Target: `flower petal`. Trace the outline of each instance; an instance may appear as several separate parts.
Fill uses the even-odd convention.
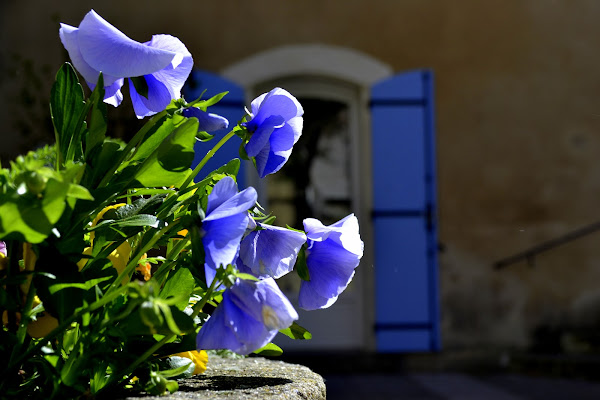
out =
[[[269,173],[266,169],[267,164],[269,160],[270,153],[270,145],[267,143],[263,148],[255,157],[256,166],[259,177],[263,178]]]
[[[122,102],[123,98],[121,91],[121,86],[122,88],[125,79],[121,78],[116,80],[109,86],[105,86],[104,89],[105,89],[104,102],[113,106],[116,107]],[[95,89],[95,83],[86,82],[92,91]]]
[[[237,184],[233,178],[229,177],[225,177],[217,182],[214,186],[211,192],[208,197],[207,210],[207,214],[211,214],[214,210],[226,201],[238,193],[238,189]]]
[[[261,104],[257,114],[255,114],[253,118],[259,126],[268,118],[275,115],[282,117],[284,121],[286,121],[297,116],[298,114],[298,104],[289,96],[278,94],[274,94],[272,90],[265,98]]]
[[[88,82],[96,83],[99,73],[99,71],[91,67],[83,58],[80,52],[77,36],[79,29],[69,25],[61,23],[60,25],[59,34],[61,41],[69,54],[70,59],[74,66],[84,78]]]
[[[254,120],[250,121],[247,125],[250,130],[256,129],[255,130],[245,147],[246,153],[251,157],[255,157],[264,147],[268,143],[271,136],[275,129],[282,126],[286,122],[280,115],[273,115],[269,117],[259,125],[254,126]]]
[[[328,308],[337,301],[338,296],[334,296],[328,297],[323,296],[315,290],[315,288],[306,281],[302,281],[298,297],[298,304],[300,308],[311,311],[314,310]]]
[[[262,229],[257,231],[252,232],[243,239],[240,246],[240,252],[238,260],[238,265],[241,263],[246,267],[251,270],[251,273],[260,278],[265,278],[272,277],[277,279],[291,271],[293,268],[299,251],[301,247],[306,241],[306,237],[304,233],[284,228],[263,224],[259,224]]]
[[[199,131],[213,132],[222,129],[227,129],[229,125],[229,121],[225,118],[219,115],[211,113],[206,112],[196,107],[190,107],[183,110],[182,114],[188,118],[197,118],[199,122]]]
[[[211,221],[240,213],[244,213],[249,209],[253,207],[256,202],[257,198],[256,190],[252,187],[249,187],[244,190],[227,199],[215,208],[214,205],[210,205],[211,201],[211,195],[208,200],[209,204],[206,217],[203,221]],[[233,178],[227,177],[223,179],[231,179]]]
[[[171,51],[151,47],[131,39],[117,29],[92,10],[87,14],[79,25],[78,40],[80,52],[86,62],[95,69],[116,77],[137,77],[157,72],[170,64],[177,54]]]
[[[204,221],[202,227],[205,233],[202,239],[205,251],[205,262],[208,269],[216,270],[221,264],[225,266],[232,263],[237,256],[240,242],[247,225],[247,215],[243,213],[239,213],[228,217],[219,219],[212,221]],[[213,281],[207,275],[207,284]]]
[[[225,310],[230,307],[234,307],[227,292],[224,293],[222,302],[213,313],[209,319],[205,322],[197,336],[196,340],[197,348],[209,350],[215,349],[229,349],[236,352],[241,351],[243,346],[234,333],[227,318]]]
[[[273,279],[269,278],[258,282],[238,279],[234,284],[223,293],[223,300],[211,317],[204,325],[197,337],[197,347],[204,349],[228,349],[240,354],[248,354],[262,347],[271,341],[280,329],[288,328],[294,320],[298,319],[298,315],[289,301],[281,292]]]
[[[177,54],[171,64],[152,74],[169,89],[172,99],[181,98],[181,90],[191,71],[193,66],[193,60],[191,54],[182,42],[177,38],[170,35],[153,35],[152,40],[146,44],[151,47],[173,52]]]
[[[136,116],[140,119],[146,116],[152,115],[165,109],[171,101],[171,95],[168,88],[151,74],[143,77],[145,79],[148,86],[148,96],[147,98],[141,95],[137,92],[133,83],[130,79],[129,83],[130,95]]]
[[[318,220],[309,218],[304,220],[304,227],[307,233],[308,242],[307,257],[307,266],[309,271],[310,281],[302,281],[299,297],[300,307],[308,310],[324,308],[328,307],[335,302],[340,293],[344,291],[354,276],[355,269],[358,265],[363,254],[364,245],[360,237],[358,229],[358,219],[352,214],[329,226],[325,226]]]
[[[307,264],[310,276],[310,285],[314,287],[322,295],[328,297],[339,295],[348,285],[360,260],[357,256],[349,252],[339,245],[331,240],[321,242],[313,242],[313,245],[307,251]]]

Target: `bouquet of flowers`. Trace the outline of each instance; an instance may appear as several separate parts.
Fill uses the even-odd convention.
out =
[[[212,132],[229,127],[229,120],[208,111],[227,94],[187,102],[180,93],[194,63],[184,43],[169,35],[155,35],[145,44],[132,40],[91,10],[77,27],[61,24],[59,37],[72,59],[58,71],[51,93],[50,105],[56,143],[19,157],[0,173],[0,370],[0,388],[2,395],[38,398],[88,397],[129,387],[155,394],[177,391],[177,379],[204,372],[208,357],[206,351],[225,349],[245,356],[251,353],[276,354],[282,350],[271,342],[278,331],[294,339],[308,339],[311,334],[295,322],[299,316],[274,280],[294,271],[302,278],[298,306],[308,310],[330,307],[350,282],[364,250],[354,214],[328,226],[313,218],[305,219],[303,230],[273,225],[275,217],[266,213],[257,203],[257,193],[251,186],[240,191],[235,180],[241,161],[236,158],[214,171],[202,171],[205,164],[226,141],[237,135],[242,141],[240,156],[252,161],[261,177],[277,172],[287,161],[301,135],[304,109],[285,89],[277,88],[256,98],[245,115],[191,170],[195,142],[213,140]],[[128,143],[107,136],[107,104],[119,106],[125,79],[129,80],[129,92],[137,118],[150,118]],[[86,99],[76,71],[82,76],[92,93]]]

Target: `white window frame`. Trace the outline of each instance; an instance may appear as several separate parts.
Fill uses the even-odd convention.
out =
[[[276,86],[281,86],[298,97],[310,97],[343,102],[348,105],[348,118],[351,158],[359,161],[352,163],[352,207],[361,223],[361,235],[366,244],[372,243],[371,214],[372,206],[371,181],[371,132],[368,106],[370,90],[375,83],[391,76],[393,72],[390,66],[363,53],[350,49],[334,46],[316,44],[284,46],[262,52],[233,64],[222,70],[221,75],[241,85],[245,90],[247,104],[258,95]],[[362,316],[363,331],[359,335],[364,350],[375,350],[374,321],[374,278],[372,269],[373,263],[373,249],[366,245],[364,256],[356,276],[363,300],[362,309],[358,314]],[[258,189],[260,203],[266,205],[266,189],[253,168],[247,168],[247,182]]]

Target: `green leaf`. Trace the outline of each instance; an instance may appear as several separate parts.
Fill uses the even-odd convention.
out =
[[[85,158],[87,159],[93,149],[102,144],[105,138],[107,127],[107,104],[103,102],[105,92],[103,74],[100,72],[95,88],[88,101],[91,103],[91,110],[89,120],[89,129],[85,144]]]
[[[187,121],[187,119],[180,115],[166,116],[157,122],[150,128],[142,141],[138,146],[134,154],[128,162],[131,163],[141,162],[150,156],[173,131]],[[121,170],[124,167],[120,167]]]
[[[189,119],[180,125],[162,141],[158,147],[148,158],[144,160],[142,166],[136,173],[135,178],[141,186],[146,187],[178,186],[182,184],[190,173],[190,169],[194,156],[194,145],[196,141],[195,136],[198,130],[198,121],[195,119]]]
[[[124,144],[120,141],[115,139],[107,138],[101,143],[92,149],[91,149],[89,154],[86,155],[86,161],[88,164],[86,171],[86,175],[82,182],[87,188],[97,187],[99,181],[114,165],[116,160],[120,158],[123,152]]]
[[[84,130],[85,106],[83,91],[73,67],[69,63],[65,63],[57,73],[55,82],[51,90],[50,108],[52,121],[53,122],[61,163],[81,153],[82,134]]]
[[[292,339],[299,340],[309,340],[312,338],[312,334],[307,330],[299,325],[294,321],[291,326],[285,329],[280,330],[279,332],[287,336]]]
[[[231,160],[226,164],[218,168],[215,172],[218,173],[224,173],[232,176],[236,176],[238,174],[241,162],[239,158],[234,158]]]
[[[306,256],[305,249],[304,245],[299,252],[295,266],[295,269],[298,275],[302,280],[306,281],[310,281],[310,276],[306,261]]]
[[[246,160],[246,161],[250,160],[249,156],[248,156],[246,151],[244,142],[243,141],[240,145],[238,152],[241,159]]]
[[[80,348],[79,351],[74,351],[70,353],[69,357],[64,365],[61,370],[61,382],[67,386],[75,386],[79,377],[83,373],[83,368],[81,368],[86,360],[86,356],[79,356],[84,351]]]
[[[283,351],[280,347],[273,343],[268,343],[268,344],[261,348],[254,351],[253,353],[263,356],[280,356],[283,352]]]
[[[65,200],[70,185],[53,179],[49,179],[42,198],[26,196],[7,196],[4,198],[0,198],[0,238],[13,238],[22,240],[32,243],[40,243],[51,233],[53,228],[60,218],[66,206]]]
[[[167,363],[171,369],[165,370],[160,370],[160,374],[165,377],[177,377],[180,375],[184,375],[183,377],[187,378],[191,377],[193,372],[195,368],[195,365],[191,359],[184,357],[176,356],[172,356],[167,358]]]
[[[147,99],[148,99],[148,95],[149,89],[146,79],[142,76],[143,77],[131,77],[129,78],[130,80],[133,84],[137,93]]]
[[[73,288],[85,290],[89,290],[98,284],[107,281],[113,278],[110,276],[109,276],[88,280],[84,283],[66,283],[50,285],[49,290],[50,294],[54,294],[59,291],[65,289],[69,288]]]
[[[171,194],[176,193],[175,190],[171,189],[140,189],[138,190],[132,190],[131,193],[128,193],[118,197],[118,199],[120,199],[130,197],[134,197],[151,195],[164,194]]]
[[[195,285],[194,277],[188,268],[181,267],[175,271],[175,273],[170,275],[163,288],[160,293],[159,297],[163,299],[167,299],[170,297],[179,297],[182,299],[174,305],[180,310],[183,310],[188,305],[190,297],[194,289]]]
[[[259,279],[253,275],[247,273],[237,272],[238,271],[234,272],[234,276],[236,276],[236,277],[244,280],[259,281]]]
[[[94,198],[90,193],[87,188],[84,187],[79,185],[73,184],[69,184],[67,195],[69,197],[85,200],[94,200]]]
[[[188,104],[188,106],[194,106],[203,109],[203,111],[206,111],[206,108],[213,105],[218,103],[223,97],[229,93],[230,92],[226,91],[218,94],[206,100],[200,100],[201,97],[200,97],[191,103]],[[204,93],[203,91],[202,94]]]
[[[159,303],[165,301],[154,299],[158,306],[159,314],[157,314],[157,323],[151,327],[147,325],[142,318],[141,314],[142,310],[141,307],[137,309],[119,323],[119,327],[122,333],[129,335],[139,335],[160,334],[165,335],[190,333],[195,332],[195,325],[192,318],[174,306],[166,307]],[[143,312],[149,312],[146,308]]]
[[[212,135],[205,131],[198,131],[196,135],[196,138],[200,141],[204,142],[209,141],[214,138],[214,135]]]
[[[135,215],[111,223],[111,226],[124,227],[140,227],[145,226],[157,228],[159,224],[159,220],[153,215],[145,214],[139,214]]]

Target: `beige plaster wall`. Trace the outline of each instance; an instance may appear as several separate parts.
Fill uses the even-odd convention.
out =
[[[43,134],[34,127],[45,122],[35,119],[46,109],[43,101],[24,102],[27,89],[47,100],[51,77],[65,58],[57,33],[59,20],[75,26],[91,7],[134,39],[144,41],[154,33],[170,33],[180,38],[192,52],[197,67],[216,71],[257,52],[286,44],[319,43],[343,46],[363,51],[400,71],[420,67],[432,67],[436,75],[437,103],[440,239],[446,249],[440,254],[443,341],[446,348],[484,344],[525,346],[530,343],[530,331],[541,323],[558,323],[574,316],[573,309],[586,308],[586,319],[600,317],[600,303],[594,293],[600,289],[600,233],[540,255],[533,269],[522,263],[495,272],[491,265],[501,258],[600,219],[600,11],[600,2],[593,0],[465,0],[457,1],[413,0],[306,0],[298,2],[274,0],[234,1],[123,1],[119,2],[2,0],[0,4],[0,119],[2,123],[0,155],[4,161],[15,152],[42,140]],[[30,126],[28,137],[20,137],[14,121]],[[33,60],[33,74],[42,80],[36,83],[23,60]]]

